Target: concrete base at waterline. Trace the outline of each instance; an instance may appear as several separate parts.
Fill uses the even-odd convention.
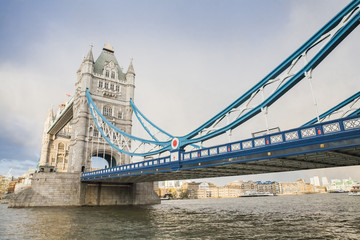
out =
[[[158,204],[160,201],[153,189],[153,183],[145,183],[123,184],[122,185],[101,183],[84,183],[80,182],[80,173],[37,173],[33,175],[31,186],[13,195],[9,201],[8,207],[31,207],[54,206],[89,206],[124,205]]]
[[[132,184],[96,183],[83,183],[84,196],[82,205],[89,206],[99,206],[130,205],[155,204],[160,203],[160,199],[156,194],[153,189],[153,183],[136,183]]]

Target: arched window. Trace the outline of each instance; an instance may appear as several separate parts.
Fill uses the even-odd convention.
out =
[[[112,116],[112,108],[109,106],[104,106],[103,109],[103,115],[106,116]]]
[[[115,77],[115,72],[113,70],[111,73],[111,78],[114,79]]]
[[[107,77],[109,77],[109,72],[110,71],[106,70],[105,75]]]
[[[65,147],[63,143],[59,143],[58,146],[58,150],[64,150],[65,148]]]

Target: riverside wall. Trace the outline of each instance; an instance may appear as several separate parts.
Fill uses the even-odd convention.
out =
[[[80,173],[47,173],[41,172],[33,175],[32,181],[30,186],[14,194],[9,201],[8,207],[34,207],[57,206],[97,206],[130,205],[153,204],[161,203],[153,189],[153,183],[139,183],[116,185],[118,184],[92,183],[82,183],[80,180]]]

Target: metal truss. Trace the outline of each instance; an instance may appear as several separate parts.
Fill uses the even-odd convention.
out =
[[[166,132],[160,128],[148,119],[136,106],[132,99],[130,101],[131,106],[136,117],[137,118],[141,125],[151,138],[156,141],[170,141],[176,137]],[[199,146],[194,144],[190,145],[194,148],[199,148]]]
[[[87,88],[86,95],[91,115],[95,124],[101,135],[106,141],[110,145],[115,149],[120,152],[132,156],[139,156],[143,157],[145,156],[158,154],[166,151],[170,149],[170,145],[171,141],[159,141],[155,138],[154,140],[150,140],[136,137],[123,131],[119,129],[106,119],[101,113],[94,103]]]
[[[156,141],[159,141],[159,139],[163,139],[163,141],[170,141],[174,136],[166,132],[157,126],[153,123],[137,108],[132,99],[130,99],[130,104],[136,117],[140,123],[141,125],[151,138]]]
[[[342,10],[303,45],[263,79],[234,102],[212,118],[193,131],[181,137],[175,137],[159,128],[144,116],[131,100],[131,105],[137,118],[152,140],[135,137],[113,126],[100,112],[96,107],[91,98],[90,94],[87,89],[86,94],[93,119],[103,138],[114,148],[120,152],[133,156],[147,156],[161,153],[166,151],[183,149],[187,146],[196,143],[205,141],[223,134],[227,132],[231,135],[231,131],[245,122],[262,112],[266,115],[269,107],[303,79],[308,78],[311,84],[312,72],[332,50],[356,28],[360,22],[360,0],[354,0]]]
[[[349,116],[354,116],[360,114],[360,91],[345,100],[322,114],[317,118],[315,118],[304,124],[303,126],[307,126],[312,124],[319,123],[324,121],[333,120],[337,118],[343,118]]]
[[[188,134],[180,138],[180,148],[189,144],[204,141],[228,132],[242,124],[261,112],[267,113],[267,109],[283,95],[305,77],[311,80],[312,72],[333,49],[356,28],[359,23],[360,15],[360,1],[356,0],[351,2],[302,46],[262,80],[253,87],[229,106],[202,125]]]

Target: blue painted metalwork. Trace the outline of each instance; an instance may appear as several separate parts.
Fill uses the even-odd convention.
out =
[[[360,109],[359,109],[355,111],[348,116],[352,116],[359,115],[360,113]]]
[[[145,124],[141,118],[141,117],[148,123],[153,127],[159,131],[161,133],[171,138],[172,139],[176,137],[166,132],[152,122],[139,110],[135,104],[132,99],[130,99],[130,103],[135,115],[142,126],[149,135],[156,141],[158,141],[154,134],[152,134],[150,130],[145,126]],[[194,144],[191,144],[192,147],[196,148],[200,148],[200,147]]]
[[[353,1],[347,6],[330,21],[311,38],[301,47],[267,76],[246,93],[225,109],[198,128],[185,136],[180,138],[183,146],[191,143],[204,141],[217,136],[240,125],[250,119],[257,114],[261,112],[261,109],[270,106],[278,99],[304,78],[306,73],[316,68],[319,63],[359,24],[360,15],[359,12],[339,30],[337,32],[334,36],[306,65],[282,86],[255,108],[246,114],[230,124],[220,129],[210,133],[205,136],[194,138],[197,134],[217,121],[222,118],[233,109],[246,101],[253,94],[268,83],[272,79],[276,78],[281,73],[294,61],[302,56],[303,53],[309,51],[323,35],[330,31],[344,18],[349,14],[355,13],[359,8],[360,0]]]
[[[90,93],[87,88],[86,91],[86,96],[88,101],[89,109],[90,107],[90,112],[92,116],[96,126],[99,131],[104,139],[114,148],[118,151],[132,156],[141,156],[152,155],[160,153],[171,149],[171,145],[170,147],[171,142],[169,141],[165,142],[148,140],[142,138],[136,137],[123,131],[119,129],[107,120],[101,113],[94,103],[91,97]],[[114,131],[130,139],[142,142],[143,143],[151,144],[162,147],[161,148],[160,150],[159,150],[144,154],[145,153],[135,153],[121,149],[112,142],[106,135],[96,119],[94,110],[104,123],[105,122],[107,126],[108,126]]]
[[[346,106],[353,102],[353,101],[358,99],[360,96],[360,91],[340,103],[334,107],[325,112],[319,116],[319,119],[320,121],[324,119],[333,113]],[[311,120],[303,125],[304,126],[308,126],[310,125],[318,122],[318,118],[315,118]],[[359,114],[360,110],[360,109],[357,110],[352,113],[348,115],[350,116],[354,116]]]
[[[173,161],[170,157],[166,157],[105,169],[83,173],[81,177],[82,181],[88,181],[100,179],[123,177],[137,175],[186,170],[204,167],[206,162],[210,162],[219,159],[231,159],[240,156],[244,156],[253,154],[273,152],[279,150],[283,150],[315,144],[322,144],[336,140],[341,140],[355,138],[359,138],[360,134],[360,116],[355,116],[312,125],[289,130],[264,136],[244,140],[188,152],[179,152],[180,156],[179,160]],[[273,158],[268,154],[265,156],[242,160],[224,162],[211,164],[207,164],[206,167],[236,163],[254,161]],[[300,153],[307,153],[316,152],[320,150],[312,150]],[[329,147],[321,151],[327,151],[333,148]],[[294,155],[292,153],[287,153],[282,156]],[[173,168],[175,163],[178,168]]]
[[[311,75],[312,70],[345,38],[357,27],[360,22],[360,13],[359,8],[360,4],[360,0],[354,0],[342,10],[303,45],[263,79],[229,106],[202,125],[193,131],[186,135],[178,138],[180,143],[178,149],[180,150],[189,145],[199,142],[205,141],[222,134],[239,126],[270,106],[280,98],[294,86],[305,77]],[[140,116],[152,126],[164,134],[172,138],[174,137],[167,133],[148,120],[137,108],[131,100],[131,104],[135,113],[141,124],[153,140],[149,140],[132,136],[118,129],[109,122],[106,119],[95,106],[88,91],[86,92],[91,112],[95,121],[92,107],[105,123],[118,133],[131,139],[148,144],[153,144],[161,149],[144,153],[132,153],[128,151],[121,150],[108,139],[98,124],[96,124],[105,140],[113,147],[119,151],[134,156],[145,156],[160,153],[171,150],[171,140],[167,141],[159,141],[145,125]],[[205,131],[204,130],[217,125],[221,121],[238,107],[250,100],[267,86],[279,78],[281,80],[279,85],[276,90],[256,106],[241,113],[235,120],[222,127]],[[314,55],[310,61],[307,61],[307,53],[316,46],[324,41],[328,42]],[[301,58],[305,58],[307,62],[301,69],[292,75],[288,74]],[[283,73],[287,73],[285,77],[280,77]]]
[[[142,126],[151,137],[156,141],[158,141],[158,140],[150,131],[145,125],[141,119],[140,116],[144,119],[152,126],[158,130],[160,132],[171,138],[174,138],[174,136],[166,132],[157,126],[153,123],[137,108],[132,99],[130,99],[130,103],[133,110],[135,114],[135,115],[141,124]]]

